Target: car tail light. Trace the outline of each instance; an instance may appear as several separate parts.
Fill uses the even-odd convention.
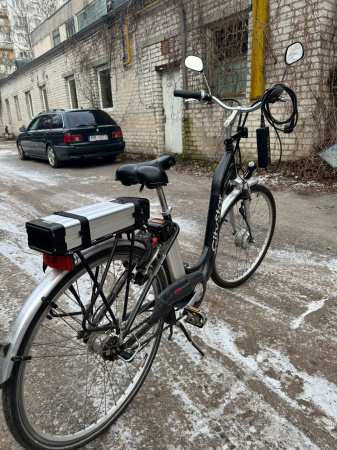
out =
[[[83,141],[83,139],[82,135],[78,134],[76,135],[72,135],[71,133],[67,133],[64,135],[63,142],[76,142]]]
[[[66,271],[70,271],[74,269],[75,267],[73,256],[73,255],[58,256],[46,255],[48,254],[43,254],[43,263],[47,266],[51,267],[58,270]]]
[[[123,138],[123,135],[122,131],[118,131],[116,132],[112,132],[112,138]]]

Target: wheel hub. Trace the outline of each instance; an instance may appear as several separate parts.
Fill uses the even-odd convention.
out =
[[[250,241],[249,236],[249,232],[247,229],[243,228],[242,228],[235,233],[235,243],[236,247],[240,247],[241,248],[246,249],[250,248],[253,244],[254,243]]]
[[[118,336],[113,336],[111,337],[104,333],[94,333],[89,336],[87,344],[89,351],[96,354],[100,356],[105,360],[113,360],[115,359],[118,341]]]

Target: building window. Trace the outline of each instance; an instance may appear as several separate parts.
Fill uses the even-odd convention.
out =
[[[113,107],[113,102],[112,98],[111,85],[110,70],[107,68],[102,69],[98,70],[98,80],[100,99],[102,109],[103,108],[109,108]]]
[[[20,9],[22,8],[22,4],[21,0],[12,0],[12,7],[15,8],[20,8]]]
[[[18,16],[16,17],[15,18],[15,26],[20,27],[24,26],[25,25],[25,21],[23,17],[19,16]]]
[[[27,40],[25,35],[21,33],[17,33],[16,36],[16,42],[24,44],[27,44]]]
[[[41,94],[43,103],[44,111],[48,111],[49,109],[47,94],[47,91],[46,86],[43,86],[41,89]]]
[[[74,109],[78,108],[78,102],[76,89],[76,85],[74,77],[70,77],[72,78],[68,78],[68,86],[70,101],[70,105],[72,109]]]
[[[18,97],[16,96],[14,96],[14,100],[17,116],[17,118],[20,122],[22,118],[19,104]]]
[[[0,32],[0,41],[7,42],[11,42],[11,38],[9,33]]]
[[[10,53],[11,52],[7,51],[2,50],[1,55],[2,58],[10,58]]]
[[[28,59],[32,58],[33,54],[32,56],[32,52],[28,51],[21,51],[20,53],[19,51],[20,58],[27,59]]]
[[[34,117],[33,106],[32,98],[30,90],[29,92],[26,92],[26,100],[28,112],[30,118],[32,119]]]
[[[212,31],[214,54],[214,58],[212,74],[212,86],[214,94],[217,96],[242,93],[246,91],[247,67],[248,37],[248,17],[244,17],[238,18],[237,16],[231,20],[227,21],[223,24],[224,25]]]
[[[69,38],[75,34],[75,25],[74,18],[70,18],[66,23],[66,28],[67,38]]]
[[[61,42],[60,33],[59,29],[57,29],[53,31],[53,37],[54,47],[60,44]]]
[[[6,106],[8,117],[9,123],[11,123],[12,122],[12,118],[10,106],[9,101],[8,99],[5,100]]]

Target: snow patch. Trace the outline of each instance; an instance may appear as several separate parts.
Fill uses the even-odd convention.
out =
[[[292,329],[297,329],[301,324],[306,316],[311,313],[323,307],[325,303],[328,299],[327,298],[319,301],[315,301],[311,302],[308,306],[308,310],[299,317],[299,318],[292,321],[291,326]]]

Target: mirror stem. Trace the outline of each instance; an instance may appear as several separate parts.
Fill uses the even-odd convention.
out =
[[[211,91],[209,85],[207,81],[207,79],[203,71],[202,74],[207,87],[209,94],[211,94]]]
[[[287,65],[284,72],[281,82],[282,85],[283,83],[285,78],[288,70],[289,66]]]

